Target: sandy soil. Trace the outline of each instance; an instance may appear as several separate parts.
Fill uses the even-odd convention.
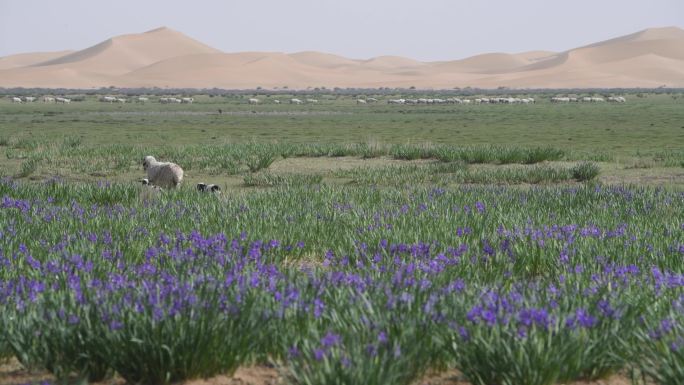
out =
[[[233,377],[223,376],[218,376],[207,379],[200,379],[183,382],[182,385],[279,385],[285,383],[276,369],[262,366],[239,368]],[[15,359],[0,365],[0,385],[21,385],[53,379],[50,375],[44,372],[38,373],[27,373]],[[470,385],[457,370],[450,370],[442,373],[429,373],[414,385]],[[573,382],[566,385],[631,385],[630,381],[627,377],[617,375],[607,379],[590,382]],[[114,378],[94,385],[125,385],[125,381],[119,377]]]

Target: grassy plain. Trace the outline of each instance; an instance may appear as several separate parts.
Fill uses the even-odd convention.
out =
[[[562,151],[560,159],[567,162],[594,161],[600,166],[603,180],[609,183],[680,184],[684,159],[684,98],[670,95],[643,94],[638,97],[630,95],[626,104],[592,103],[553,104],[539,94],[535,105],[388,105],[382,100],[377,104],[357,105],[353,96],[318,95],[319,104],[290,105],[289,95],[271,96],[257,95],[262,104],[249,106],[246,95],[195,96],[195,104],[159,104],[154,97],[146,104],[112,104],[99,102],[92,96],[68,105],[35,103],[13,104],[6,98],[0,102],[0,150],[6,153],[0,159],[3,174],[39,179],[55,175],[75,180],[97,180],[103,178],[121,181],[132,180],[141,174],[137,160],[143,154],[154,154],[183,164],[191,182],[209,178],[227,186],[241,184],[245,167],[238,165],[247,154],[268,147],[274,158],[273,169],[288,173],[318,174],[330,181],[346,182],[338,171],[344,164],[338,157],[367,158],[359,163],[360,168],[385,167],[395,159],[414,160],[396,155],[396,145],[418,148],[446,147],[453,149],[467,147],[550,148]],[[220,165],[210,166],[207,154],[233,154]],[[471,166],[471,171],[491,173],[488,167]],[[303,158],[301,165],[286,158],[290,156]],[[115,164],[100,162],[95,158],[112,160]],[[492,178],[475,178],[486,182]],[[32,158],[36,164],[25,164]]]

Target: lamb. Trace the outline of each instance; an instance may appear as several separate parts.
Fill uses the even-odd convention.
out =
[[[144,178],[141,180],[141,184],[146,187],[154,191],[158,192],[162,191],[162,189],[161,187],[150,184],[149,180],[148,178]]]
[[[203,183],[199,183],[195,186],[199,192],[220,194],[220,188],[218,185],[212,184],[206,185],[208,184]]]
[[[148,178],[148,183],[163,188],[175,188],[179,186],[183,179],[184,172],[181,167],[174,163],[168,162],[159,162],[152,156],[146,156],[143,161],[143,167],[147,174]]]

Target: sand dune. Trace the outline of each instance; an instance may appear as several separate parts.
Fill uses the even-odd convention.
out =
[[[32,65],[46,61],[51,60],[73,53],[75,51],[67,50],[68,51],[48,52],[43,52],[20,54],[8,56],[0,58],[0,70],[23,67]]]
[[[89,48],[33,65],[33,67],[50,67],[55,70],[70,69],[86,73],[95,73],[101,75],[121,75],[150,64],[173,57],[204,53],[215,53],[219,51],[194,40],[176,31],[163,27],[140,34],[125,35],[112,38]]]
[[[139,34],[117,36],[80,51],[22,54],[0,58],[0,87],[93,88],[113,86],[121,87],[246,88],[271,88],[287,86],[291,88],[321,87],[403,87],[436,88],[471,87],[494,88],[499,87],[532,88],[655,87],[684,87],[684,30],[674,27],[650,29],[562,52],[534,51],[515,54],[489,53],[454,61],[424,62],[398,56],[381,56],[365,60],[351,59],[331,54],[311,51],[293,53],[267,52],[224,53],[168,28],[161,28]]]
[[[360,61],[346,58],[336,55],[311,51],[307,51],[305,52],[301,52],[290,54],[292,58],[306,65],[322,68],[327,68],[332,69],[357,66]]]

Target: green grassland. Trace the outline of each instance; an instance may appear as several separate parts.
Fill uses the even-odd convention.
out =
[[[271,185],[288,182],[268,175],[255,178],[244,174],[272,167],[284,174],[314,174],[328,182],[373,182],[373,173],[394,173],[408,171],[392,167],[396,160],[466,161],[469,175],[447,178],[439,176],[443,172],[416,164],[412,173],[438,176],[418,178],[426,182],[450,180],[454,183],[534,183],[571,180],[561,175],[581,161],[597,162],[604,180],[610,183],[681,184],[684,155],[684,99],[674,95],[650,94],[628,95],[626,104],[594,103],[551,104],[546,96],[536,95],[537,103],[533,105],[388,105],[385,98],[374,104],[357,105],[355,97],[347,95],[316,95],[319,104],[292,105],[287,102],[292,95],[233,95],[221,96],[196,95],[194,104],[160,104],[155,96],[145,104],[112,104],[99,102],[94,95],[69,104],[13,103],[7,97],[0,101],[0,174],[40,179],[55,175],[76,180],[132,180],[141,175],[138,159],[147,153],[178,162],[186,169],[189,181],[212,179],[229,186]],[[465,148],[481,149],[485,152],[518,151],[541,148],[557,154],[532,161],[491,155],[481,159],[453,154]],[[341,172],[339,156],[366,159],[355,165],[359,170],[380,168],[368,175],[351,177]],[[544,161],[548,170],[509,171],[480,166],[481,164],[538,163]],[[248,105],[248,97],[260,98],[260,105]],[[300,165],[287,158],[303,158]]]

